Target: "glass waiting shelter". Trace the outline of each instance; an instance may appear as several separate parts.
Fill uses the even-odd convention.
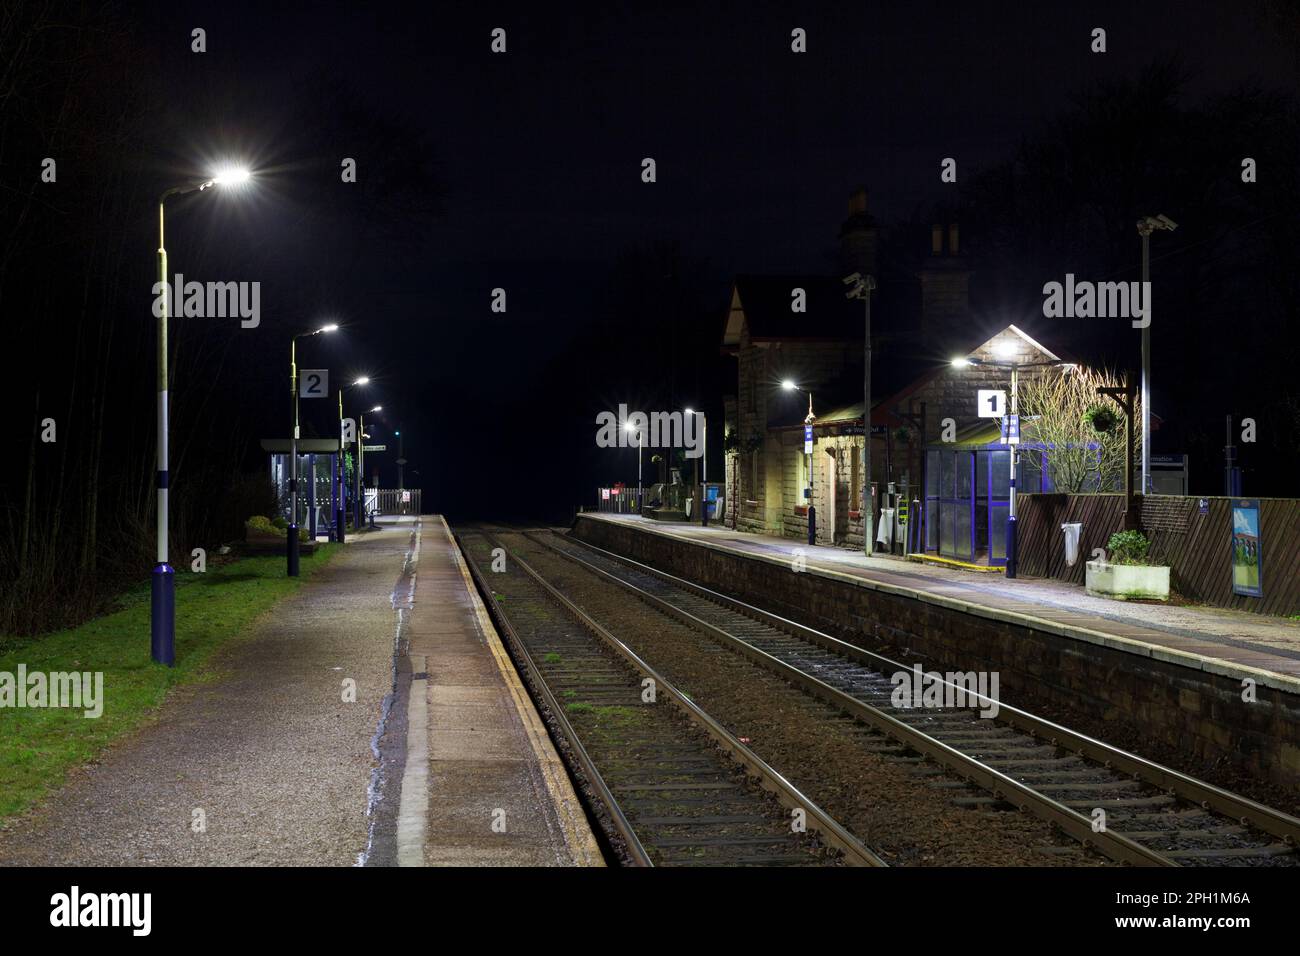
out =
[[[298,441],[298,507],[297,526],[307,529],[313,541],[319,533],[334,536],[336,516],[341,511],[346,515],[347,501],[347,488],[339,485],[337,468],[339,445],[338,439],[305,438]],[[263,450],[269,453],[270,475],[279,505],[278,513],[288,521],[292,504],[291,484],[291,439],[262,439],[260,443]]]
[[[925,485],[926,498],[924,514],[926,551],[965,562],[1005,565],[1005,531],[1009,508],[1011,446],[1004,442],[998,421],[991,421],[953,442],[927,446]],[[1050,478],[1043,472],[1045,445],[1022,441],[1018,461],[1017,487],[1021,494],[1052,490]]]

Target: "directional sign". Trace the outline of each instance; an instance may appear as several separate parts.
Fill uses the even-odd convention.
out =
[[[1020,443],[1020,421],[1018,415],[1009,415],[1004,418],[1001,426],[1003,443],[1010,445],[1015,445]]]
[[[327,369],[305,369],[300,372],[299,379],[299,398],[324,398],[329,396],[329,373]]]
[[[804,430],[804,438],[805,454],[811,454],[813,450],[813,426],[810,424],[806,424]]]
[[[386,444],[380,444],[378,445],[363,445],[363,450],[366,452],[382,452],[387,450]]]
[[[1006,394],[1004,390],[979,389],[977,393],[977,399],[978,417],[985,418],[1002,417],[1006,412]]]

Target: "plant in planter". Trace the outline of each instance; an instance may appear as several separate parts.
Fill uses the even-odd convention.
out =
[[[1169,593],[1170,567],[1149,564],[1150,542],[1142,532],[1137,530],[1127,530],[1113,534],[1108,543],[1112,560],[1088,561],[1086,567],[1086,588],[1091,593],[1123,600],[1132,598],[1167,600]]]

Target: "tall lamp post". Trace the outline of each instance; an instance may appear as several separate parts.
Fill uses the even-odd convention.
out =
[[[399,439],[398,456],[396,462],[398,470],[398,490],[404,489],[404,467],[407,462],[404,456],[404,448],[401,430],[395,430],[394,435]]]
[[[169,406],[168,321],[171,296],[177,291],[170,288],[165,243],[165,203],[171,197],[204,190],[219,185],[238,185],[248,181],[251,173],[243,168],[221,170],[208,180],[172,187],[161,193],[158,204],[159,242],[157,253],[159,283],[155,288],[155,314],[158,320],[157,327],[156,431],[157,435],[156,471],[156,562],[151,579],[151,660],[174,667],[175,653],[175,619],[174,570],[169,563]]]
[[[363,386],[369,383],[369,377],[363,376],[346,385],[341,384],[338,390],[338,406],[340,431],[339,472],[339,485],[340,491],[336,519],[336,537],[339,542],[344,542],[346,538],[345,524],[346,520],[346,471],[345,466],[346,438],[344,427],[343,393],[345,388]]]
[[[873,537],[875,497],[872,492],[871,467],[871,433],[872,381],[871,293],[876,287],[875,277],[854,272],[841,281],[850,288],[845,294],[849,299],[860,298],[864,303],[864,406],[862,467],[863,479],[863,508],[864,550],[867,555],[872,555],[874,547]]]
[[[708,518],[709,504],[707,492],[707,417],[703,411],[695,411],[690,408],[685,408],[685,414],[698,416],[701,423],[702,449],[701,478],[701,526],[708,527]]]
[[[624,426],[625,430],[630,433],[635,432],[638,437],[638,474],[637,497],[637,513],[642,514],[642,462],[644,443],[644,431],[637,428],[635,424],[631,422],[627,422]]]
[[[1150,471],[1150,355],[1151,297],[1148,293],[1149,287],[1149,237],[1154,230],[1174,231],[1178,225],[1162,214],[1152,217],[1145,217],[1137,222],[1137,229],[1141,238],[1142,254],[1142,290],[1146,298],[1146,309],[1141,330],[1141,377],[1140,394],[1141,416],[1141,488],[1144,496],[1152,492]]]
[[[977,358],[954,358],[951,363],[954,368],[977,367],[1004,368],[1010,370],[1011,384],[1009,406],[1009,414],[1016,430],[1016,442],[1010,442],[1012,425],[1008,423],[1008,440],[1010,447],[1008,513],[1005,536],[1006,565],[1005,576],[1009,580],[1017,577],[1017,476],[1019,437],[1018,402],[1018,373],[1023,368],[1073,367],[1074,363],[1059,361],[1031,363],[999,362],[986,362]],[[999,354],[1011,354],[1011,350],[1007,349]]]
[[[814,476],[814,463],[812,441],[805,438],[805,453],[807,457],[807,483],[806,495],[808,502],[807,509],[808,545],[816,545],[816,512],[813,498]],[[804,420],[806,428],[806,435],[811,436],[811,427],[815,419],[813,411],[813,399],[811,390],[802,388],[790,379],[782,381],[782,389],[789,391],[805,391],[808,396],[808,412]]]
[[[360,528],[365,519],[364,508],[364,441],[366,437],[364,421],[364,413],[359,416],[358,439],[358,462],[356,470],[356,501],[354,508],[356,527]],[[368,413],[377,413],[382,411],[382,405],[377,405],[370,409]]]
[[[297,522],[298,514],[298,444],[300,433],[298,371],[296,361],[296,344],[298,339],[336,331],[338,328],[337,324],[330,324],[312,331],[293,335],[291,342],[291,390],[293,414],[293,423],[291,435],[290,498],[291,506],[286,541],[287,576],[298,576],[300,568],[300,547]]]

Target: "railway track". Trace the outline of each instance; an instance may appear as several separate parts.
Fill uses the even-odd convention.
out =
[[[490,530],[462,530],[456,533],[470,570],[538,701],[562,739],[562,744],[610,832],[610,841],[624,861],[636,865],[882,865],[881,860],[611,634],[550,585],[521,558],[512,554],[501,571],[488,571],[497,542]]]
[[[889,677],[910,667],[635,561],[551,532],[528,532],[528,539],[585,569],[870,726],[982,789],[988,796],[955,798],[966,805],[1009,804],[1049,822],[1116,862],[1154,866],[1201,865],[1289,866],[1299,864],[1300,820],[1001,703],[997,720],[980,718],[975,709],[897,708],[890,701],[895,686]]]

